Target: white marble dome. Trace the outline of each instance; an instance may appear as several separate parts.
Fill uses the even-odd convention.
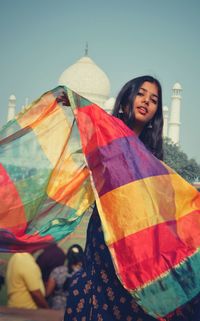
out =
[[[112,112],[115,102],[116,99],[114,97],[110,97],[109,99],[105,101],[104,105],[104,109],[109,113],[113,113]]]
[[[182,85],[181,87],[180,83],[176,82],[173,87],[173,90],[182,90]]]
[[[64,85],[75,91],[81,95],[87,98],[93,102],[103,107],[105,102],[109,98],[110,90],[110,82],[108,77],[104,71],[100,69],[92,59],[88,56],[84,56],[75,63],[65,70],[61,75],[58,82],[59,85]]]

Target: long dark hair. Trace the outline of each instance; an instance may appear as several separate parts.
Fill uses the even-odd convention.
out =
[[[156,83],[158,90],[158,107],[156,112],[154,116],[151,121],[151,127],[150,129],[147,123],[139,137],[144,144],[147,148],[147,149],[151,151],[153,155],[162,160],[163,158],[163,141],[162,137],[163,123],[162,100],[162,89],[159,81],[151,76],[147,75],[135,78],[127,82],[122,88],[117,96],[113,111],[113,115],[118,118],[122,119],[127,126],[132,129],[133,124],[134,122],[134,118],[133,103],[138,92],[144,82]],[[126,112],[124,111],[126,107]]]
[[[84,269],[85,267],[85,257],[84,252],[82,248],[79,244],[73,244],[68,250],[66,257],[67,261],[68,272],[72,275],[72,274],[74,271],[74,265],[80,264],[80,269]],[[63,289],[64,291],[68,290],[71,282],[71,277],[72,276],[68,276],[65,281],[63,285]]]
[[[73,272],[73,265],[75,265],[81,263],[81,264],[84,269],[85,265],[85,261],[84,252],[82,248],[79,244],[74,244],[69,248],[66,256],[67,260],[68,272],[71,273]]]

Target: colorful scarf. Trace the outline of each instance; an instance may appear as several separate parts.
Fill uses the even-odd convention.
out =
[[[100,108],[67,88],[59,87],[43,95],[13,121],[9,122],[0,132],[0,159],[1,163],[0,174],[1,183],[0,190],[1,207],[0,212],[0,243],[1,251],[32,251],[52,242],[58,241],[70,233],[80,221],[83,213],[96,200],[106,242],[111,254],[116,272],[122,284],[148,313],[155,317],[165,316],[197,295],[200,290],[200,281],[198,268],[200,264],[200,254],[198,249],[200,244],[200,193],[166,165],[153,156],[136,136],[123,122],[108,114]]]

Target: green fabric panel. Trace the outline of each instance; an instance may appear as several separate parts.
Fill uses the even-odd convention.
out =
[[[10,139],[10,140],[13,139],[12,134],[13,134],[20,130],[21,128],[21,127],[15,119],[11,120],[4,125],[0,130],[0,140],[6,139],[6,141]]]
[[[3,165],[17,189],[25,208],[26,216],[28,222],[35,214],[35,210],[39,205],[45,194],[46,187],[48,183],[52,170],[52,165],[46,156],[44,152],[40,146],[36,136],[31,129],[27,128],[26,130],[22,129],[18,131],[18,137],[10,137],[10,142],[0,145],[0,157],[2,165]],[[23,154],[23,158],[21,157]]]
[[[137,298],[138,303],[142,306],[147,307],[147,312],[148,312],[155,317],[156,315],[151,313],[158,310],[159,316],[165,316],[177,308],[189,301],[197,295],[199,291],[200,285],[199,269],[200,265],[200,253],[199,251],[192,255],[191,257],[187,258],[185,262],[181,263],[178,267],[174,268],[160,279],[151,283],[144,288],[140,290],[133,292],[133,296]],[[193,273],[193,277],[191,277],[191,273]]]
[[[47,196],[46,199],[42,203],[38,209],[38,214],[36,218],[29,224],[27,231],[28,234],[33,234],[37,231],[42,236],[50,235],[57,241],[65,237],[72,232],[73,232],[76,227],[80,222],[83,216],[76,216],[76,210],[70,207],[56,202]]]

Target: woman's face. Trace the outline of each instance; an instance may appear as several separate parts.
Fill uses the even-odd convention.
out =
[[[133,130],[137,133],[135,134],[140,134],[145,125],[149,123],[150,121],[154,116],[157,110],[158,106],[158,89],[156,83],[144,82],[141,86],[137,94],[133,103],[134,121]]]

